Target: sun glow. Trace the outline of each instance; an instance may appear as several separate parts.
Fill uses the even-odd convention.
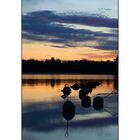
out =
[[[56,43],[46,42],[28,41],[24,40],[23,42],[22,55],[22,59],[36,59],[40,60],[45,59],[51,59],[52,57],[63,60],[78,60],[82,59],[93,60],[112,60],[116,57],[116,53],[115,53],[112,51],[107,51],[93,48],[89,47],[86,47],[86,45],[88,46],[89,44],[93,46],[97,44],[97,43],[93,41],[94,42],[89,41],[91,42],[76,43],[77,46],[73,47],[68,47],[63,45],[65,44]]]

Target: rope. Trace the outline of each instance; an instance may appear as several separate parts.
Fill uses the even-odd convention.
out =
[[[112,94],[117,93],[115,91],[111,91],[113,92],[109,93],[104,97],[102,98],[105,98],[111,95]],[[106,93],[100,93],[95,95],[94,95],[90,98],[92,98],[99,95],[104,95]]]
[[[103,96],[104,99],[111,95],[112,94],[114,94],[112,92],[108,94],[104,97]]]
[[[68,126],[68,122],[67,120],[66,132],[65,133],[65,137],[69,137],[68,127],[69,125]]]

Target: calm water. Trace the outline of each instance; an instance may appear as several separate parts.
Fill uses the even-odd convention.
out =
[[[61,90],[66,84],[70,86],[76,82],[96,81],[100,81],[102,84],[92,91],[92,92],[89,96],[91,97],[99,93],[105,93],[101,96],[106,96],[106,94],[116,89],[117,91],[117,78],[113,75],[22,75],[22,98],[23,108],[22,112],[23,120],[22,118],[23,124],[22,123],[23,131],[23,140],[58,140],[58,138],[61,140],[69,139],[72,140],[86,140],[84,139],[93,140],[117,140],[118,130],[118,126],[117,121],[118,119],[116,114],[118,109],[117,108],[117,102],[118,104],[117,98],[118,98],[117,94],[111,95],[104,99],[104,109],[100,111],[94,110],[92,106],[88,108],[84,108],[81,106],[81,102],[78,96],[78,91],[72,90],[69,100],[73,102],[76,108],[75,115],[73,119],[68,122],[69,126],[68,129],[69,137],[65,138],[66,126],[67,122],[62,115],[62,106],[64,101],[61,97],[62,93]]]

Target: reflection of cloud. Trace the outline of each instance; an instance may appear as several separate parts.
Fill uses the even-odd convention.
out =
[[[61,111],[62,103],[63,102],[54,102],[50,103],[37,103],[27,104],[23,106],[22,123],[23,128],[25,128],[34,131],[39,131],[43,132],[52,131],[59,128],[60,129],[65,129],[66,122],[62,117],[62,113],[61,115],[62,109]],[[117,118],[115,117],[110,117],[98,118],[99,117],[92,119],[91,118],[84,120],[75,120],[70,122],[71,126],[72,127],[77,128],[82,127],[86,128],[87,127],[97,127],[110,125],[117,124]],[[75,104],[76,106],[76,114],[78,111],[78,114],[87,114],[94,113],[94,112],[93,108],[84,112],[83,111],[80,104]]]

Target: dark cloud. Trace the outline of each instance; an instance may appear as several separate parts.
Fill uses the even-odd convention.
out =
[[[48,11],[47,12],[44,16],[44,11],[43,14],[34,12],[30,13],[27,15],[23,15],[23,30],[24,32],[23,37],[27,39],[28,38],[33,40],[48,41],[52,41],[57,43],[60,42],[76,41],[87,40],[95,39],[95,35],[93,32],[86,30],[78,30],[71,28],[64,27],[63,25],[59,24],[52,23],[53,20],[50,19],[50,16],[52,19],[56,17],[54,16],[56,15],[52,14],[54,12]],[[57,39],[51,39],[51,40],[46,37],[46,38],[41,37],[44,35],[45,36],[50,36],[57,37]]]
[[[93,48],[104,50],[118,50],[118,47],[116,46],[97,46]]]
[[[111,51],[116,50],[118,50],[118,41],[115,41],[106,40],[102,41],[99,41],[99,46],[97,46],[95,47],[94,45],[94,48],[104,50],[113,50]]]
[[[101,39],[106,41],[105,42],[105,43],[100,44],[102,45],[97,49],[108,49],[115,50],[113,49],[117,47],[111,46],[114,45],[112,41],[109,45],[106,42],[107,37],[108,38],[117,37],[117,31],[116,33],[117,23],[117,19],[113,19],[105,17],[99,16],[76,14],[78,15],[70,14],[57,14],[56,12],[52,11],[39,11],[35,12],[31,12],[23,16],[22,20],[23,20],[22,24],[23,34],[23,38],[26,39],[38,41],[48,41],[56,43],[62,43],[65,45],[61,47],[75,47],[74,42],[93,41],[98,41],[98,38],[103,38]],[[68,23],[74,24],[78,24],[91,26],[104,27],[110,27],[110,29],[114,32],[110,33],[106,33],[97,31],[93,31],[82,29],[76,29],[71,27],[65,26],[61,23],[69,24]],[[56,47],[60,47],[58,46],[53,46]],[[103,41],[99,41],[102,42],[104,42]],[[107,48],[105,47],[108,46]]]
[[[105,16],[98,15],[96,16],[95,14],[91,15],[82,15],[82,13],[80,14],[59,14],[53,11],[40,11],[36,12],[31,12],[30,15],[33,15],[37,17],[38,18],[42,17],[46,17],[47,20],[51,22],[69,23],[78,24],[86,25],[91,26],[103,27],[116,28],[118,27],[118,20],[114,18],[109,18]]]
[[[54,45],[50,47],[61,48],[66,48],[68,46],[60,46]]]

